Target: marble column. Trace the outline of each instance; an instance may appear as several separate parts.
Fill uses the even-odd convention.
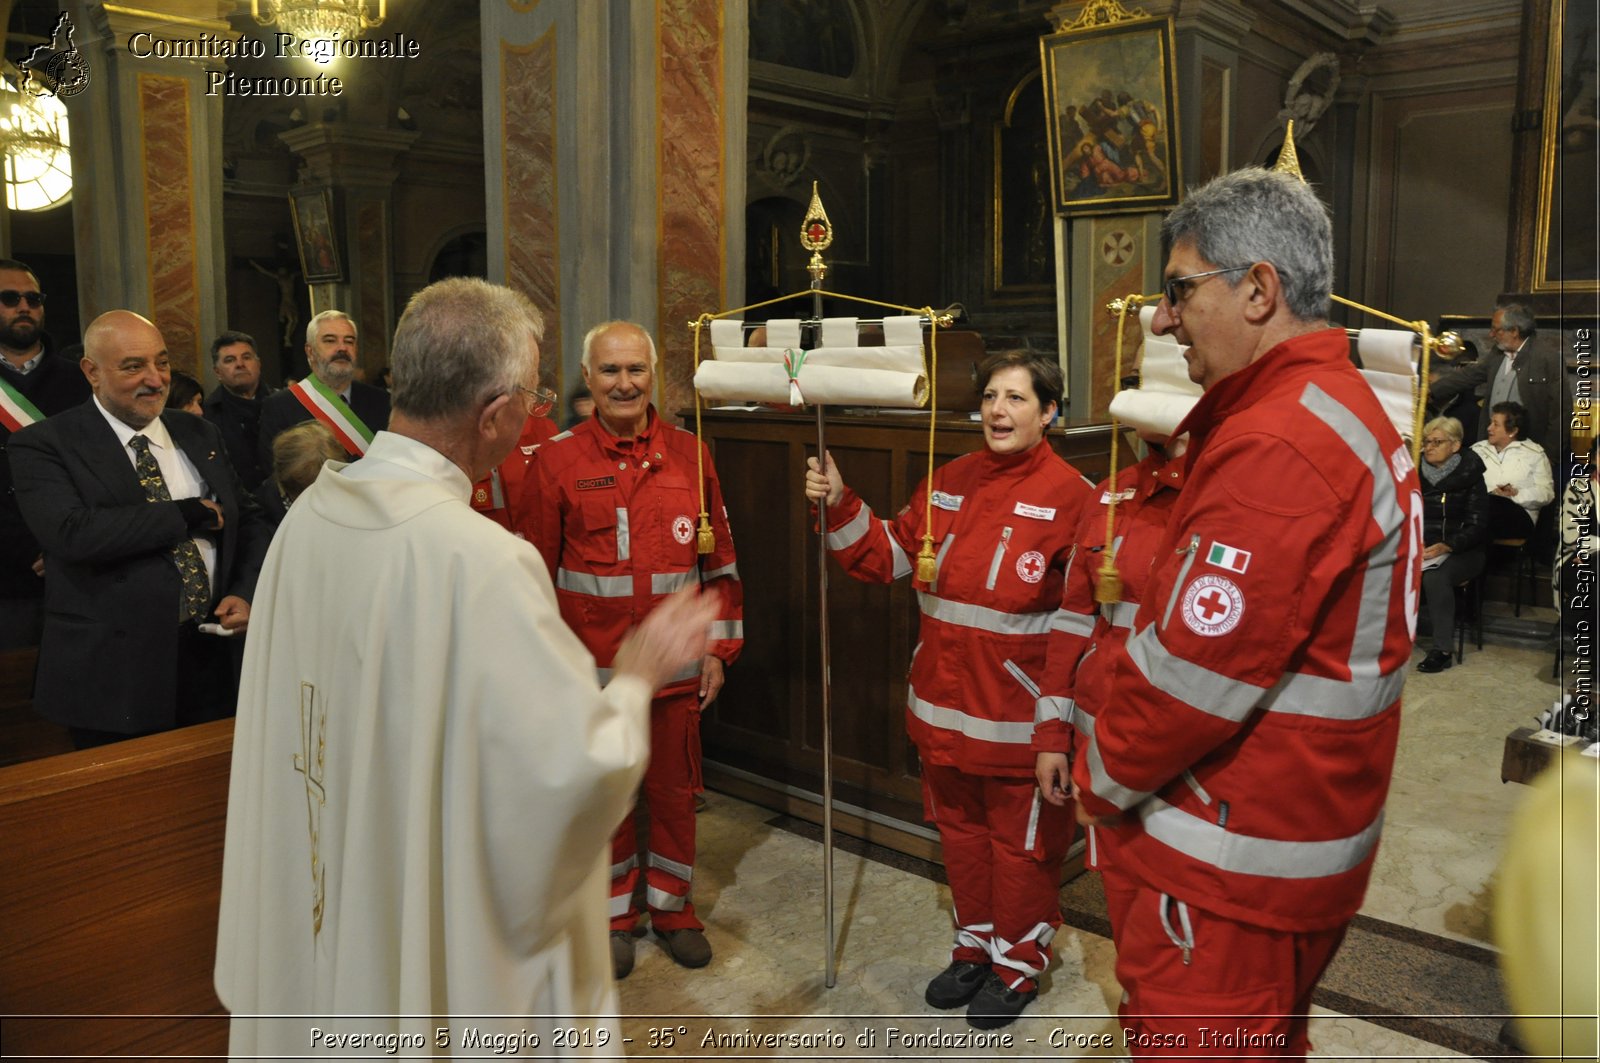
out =
[[[296,192],[327,190],[333,205],[333,225],[344,261],[344,280],[309,285],[312,315],[331,308],[351,313],[358,329],[361,366],[370,382],[388,362],[388,351],[395,321],[392,192],[405,156],[420,134],[416,132],[347,121],[309,123],[280,133],[279,138],[303,161]]]
[[[637,321],[655,333],[661,358],[656,405],[669,417],[692,403],[690,318],[737,305],[742,288],[746,9],[742,0],[662,0],[657,4],[602,5],[576,0],[490,0],[483,5],[484,134],[490,277],[526,292],[545,315],[544,367],[564,392],[579,387],[582,336],[593,324],[618,317]]]
[[[86,323],[107,310],[126,307],[151,318],[162,331],[174,366],[209,379],[209,340],[225,326],[227,301],[225,287],[215,279],[225,276],[222,225],[222,97],[205,95],[205,75],[219,61],[137,57],[127,49],[130,35],[144,30],[163,37],[235,36],[224,17],[233,5],[215,0],[171,0],[160,12],[73,0],[63,4],[77,28],[76,41],[90,63],[91,81],[83,91],[66,101],[73,129],[74,227],[81,319]]]

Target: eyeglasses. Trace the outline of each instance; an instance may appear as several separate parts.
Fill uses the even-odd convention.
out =
[[[1162,291],[1168,305],[1175,309],[1188,295],[1193,286],[1192,281],[1211,276],[1248,270],[1254,264],[1224,268],[1166,279],[1163,283]]]
[[[1424,447],[1444,447],[1449,445],[1456,441],[1448,438],[1439,439],[1441,438],[1430,439],[1424,438],[1423,443]]]
[[[516,385],[516,390],[529,397],[526,401],[528,416],[541,417],[548,415],[554,408],[560,399],[557,393],[551,389],[541,386],[536,389],[530,389],[521,385]]]
[[[42,305],[46,297],[39,291],[28,291],[24,292],[8,289],[0,291],[0,303],[7,308],[14,308],[25,299],[31,308],[37,308]]]

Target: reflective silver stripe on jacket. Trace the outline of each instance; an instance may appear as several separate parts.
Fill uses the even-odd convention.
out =
[[[1379,672],[1401,540],[1405,534],[1406,514],[1400,504],[1394,477],[1374,435],[1358,417],[1312,383],[1307,385],[1299,401],[1314,417],[1326,424],[1367,468],[1372,480],[1371,515],[1383,535],[1366,559],[1348,664],[1354,684],[1364,684],[1375,692],[1386,687]],[[1375,714],[1394,700],[1391,696],[1364,715]]]
[[[1031,746],[1033,722],[1009,722],[989,720],[974,716],[957,709],[934,705],[918,698],[913,690],[909,690],[907,708],[919,719],[930,726],[943,730],[956,732],[971,738],[998,743]]]
[[[556,585],[559,589],[597,597],[616,598],[624,598],[631,597],[633,593],[633,576],[601,576],[589,573],[576,572],[565,568],[559,568],[557,572]]]
[[[944,571],[943,567],[945,556],[953,544],[954,535],[952,533],[946,535],[935,556],[935,576],[929,585],[930,591],[937,592],[939,583]]]
[[[852,546],[866,534],[872,520],[872,511],[863,502],[857,514],[846,523],[837,529],[828,533],[826,537],[827,546],[831,550],[839,550]]]
[[[692,881],[693,871],[691,866],[671,859],[652,851],[647,854],[646,867],[661,869],[676,878],[686,883]]]
[[[699,574],[698,569],[690,569],[686,571],[667,573],[652,573],[651,578],[651,593],[657,595],[662,595],[674,593],[683,588],[699,583]]]
[[[1051,630],[1086,638],[1093,634],[1096,622],[1096,615],[1076,612],[1058,608],[1052,616],[1050,626]]]
[[[1286,879],[1309,879],[1336,875],[1359,867],[1372,853],[1381,833],[1384,816],[1381,810],[1375,819],[1355,835],[1323,841],[1287,841],[1248,836],[1232,832],[1153,797],[1139,812],[1145,831],[1154,839],[1196,860],[1228,872]]]
[[[710,626],[709,638],[713,640],[743,639],[743,627],[742,620],[723,620],[713,622]]]
[[[667,682],[677,682],[698,677],[701,673],[701,661],[696,660],[681,668],[669,678]],[[597,667],[595,670],[598,682],[603,687],[610,683],[616,674],[613,668]]]
[[[1101,605],[1101,615],[1105,616],[1112,627],[1131,630],[1139,608],[1139,603],[1133,602],[1120,601]]]
[[[630,894],[614,895],[609,898],[608,907],[608,917],[613,918],[618,918],[628,915],[631,909],[631,892]]]
[[[1162,647],[1153,623],[1132,635],[1126,645],[1128,657],[1152,687],[1173,698],[1208,714],[1234,722],[1240,722],[1247,718],[1266,692],[1263,688],[1228,677],[1177,657]]]
[[[1268,711],[1330,719],[1353,720],[1365,719],[1383,712],[1399,698],[1406,679],[1405,664],[1387,675],[1355,678],[1348,681],[1299,673],[1286,673],[1266,694],[1259,705]]]
[[[1151,796],[1152,792],[1136,790],[1119,782],[1108,773],[1095,737],[1095,717],[1085,712],[1074,712],[1072,722],[1079,733],[1087,739],[1085,758],[1090,774],[1090,789],[1098,797],[1125,811],[1131,809]]]
[[[736,581],[740,579],[736,563],[731,563],[717,568],[704,571],[701,578],[704,584],[720,578],[726,578]]]
[[[1070,723],[1075,713],[1075,704],[1072,698],[1052,695],[1038,697],[1035,704],[1035,724],[1057,719]]]
[[[630,559],[631,545],[629,518],[628,510],[624,507],[616,507],[617,561],[626,561]]]
[[[910,561],[904,550],[892,534],[888,522],[883,522],[885,532],[890,546],[892,561],[892,578],[897,580],[910,575],[913,569]]]
[[[928,592],[918,591],[918,600],[922,613],[926,616],[944,623],[1005,635],[1043,635],[1050,629],[1053,613],[1010,613],[970,603],[951,601]]]
[[[637,854],[633,854],[622,861],[611,864],[610,875],[613,880],[620,879],[639,865]]]

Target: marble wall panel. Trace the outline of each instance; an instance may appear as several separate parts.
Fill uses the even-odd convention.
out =
[[[557,173],[557,64],[556,31],[555,27],[529,46],[501,45],[503,113],[503,201],[505,205],[505,225],[502,235],[506,283],[527,295],[545,316],[542,365],[553,373],[557,388],[568,386],[561,378],[562,329],[561,324],[559,193]]]
[[[356,221],[357,261],[360,265],[356,312],[359,316],[361,361],[369,382],[375,382],[382,367],[388,363],[389,317],[389,278],[392,272],[386,204],[380,200],[359,204]]]
[[[147,259],[150,298],[149,315],[162,333],[174,367],[200,377],[200,305],[198,287],[196,222],[193,204],[195,193],[191,164],[190,83],[182,78],[142,74],[137,78],[142,151],[141,172],[146,207]]]
[[[1103,308],[1113,299],[1143,292],[1147,214],[1112,216],[1092,219],[1089,229],[1092,292],[1090,315],[1091,357],[1088,404],[1082,416],[1097,421],[1109,419],[1108,404],[1116,389],[1115,345],[1117,319]],[[1123,353],[1123,375],[1127,374],[1143,338],[1136,314],[1126,317]]]
[[[658,174],[660,194],[658,298],[661,375],[658,394],[659,408],[669,415],[692,405],[692,333],[684,325],[704,312],[720,310],[726,265],[720,227],[724,216],[722,3],[718,0],[662,0],[658,5]]]

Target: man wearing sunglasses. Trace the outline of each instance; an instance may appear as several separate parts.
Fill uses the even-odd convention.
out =
[[[1152,330],[1185,344],[1189,375],[1205,392],[1174,434],[1190,436],[1188,476],[1168,522],[1127,640],[1113,651],[1114,694],[1095,718],[1072,776],[1083,820],[1118,830],[1118,863],[1134,889],[1114,933],[1118,977],[1127,994],[1121,1017],[1136,1056],[1193,1052],[1220,1028],[1257,1052],[1303,1057],[1311,994],[1362,901],[1373,864],[1398,735],[1400,694],[1414,639],[1423,504],[1409,450],[1350,359],[1344,331],[1327,326],[1333,255],[1328,211],[1308,186],[1289,175],[1249,167],[1195,189],[1162,225],[1170,251]]]
[[[14,496],[7,446],[12,432],[88,400],[91,391],[88,381],[74,360],[59,357],[51,339],[43,330],[46,298],[32,269],[20,261],[0,259],[0,650],[38,645],[42,620],[43,560],[39,545],[24,521]]]

